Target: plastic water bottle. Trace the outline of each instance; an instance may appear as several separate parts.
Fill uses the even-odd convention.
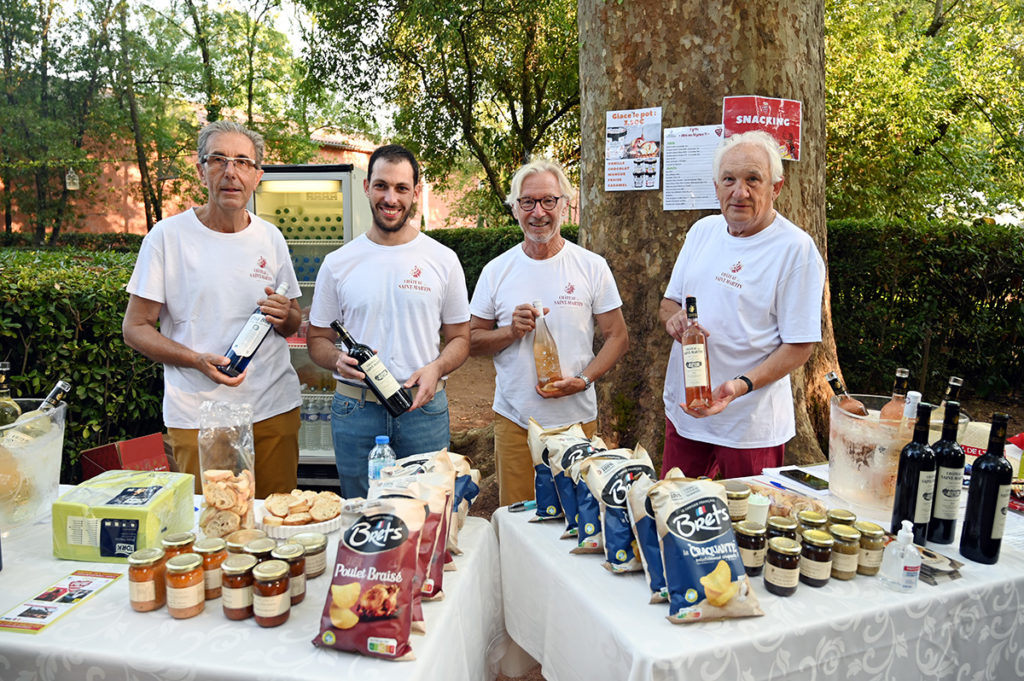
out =
[[[300,427],[298,435],[298,444],[300,451],[308,449],[308,430],[309,408],[309,402],[307,398],[303,398],[300,407]]]
[[[333,451],[332,427],[331,425],[332,401],[330,395],[323,395],[320,400],[320,411],[319,415],[320,425],[320,449]]]
[[[395,453],[389,445],[389,437],[385,435],[380,435],[375,438],[376,444],[369,453],[368,476],[370,480],[380,479],[381,475],[381,470],[388,467],[394,466],[396,461]]]
[[[308,416],[308,420],[306,424],[306,449],[320,449],[319,432],[319,408],[317,398],[311,397],[308,402],[307,410]]]

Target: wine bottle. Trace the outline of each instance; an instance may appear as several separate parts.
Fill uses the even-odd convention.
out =
[[[707,346],[707,334],[698,326],[696,297],[690,296],[685,299],[687,319],[690,323],[683,333],[681,338],[685,394],[685,404],[690,408],[710,406],[712,399],[711,385]]]
[[[909,383],[909,370],[905,368],[898,368],[896,372],[891,399],[880,409],[880,419],[884,421],[897,421],[901,420],[904,410],[906,393]]]
[[[965,558],[979,563],[994,564],[998,560],[1007,514],[1013,474],[1011,465],[1004,457],[1004,452],[1008,415],[1004,413],[994,413],[992,419],[988,450],[972,464],[966,509],[960,543],[960,552]]]
[[[364,374],[364,382],[393,417],[398,417],[409,409],[412,404],[411,392],[397,381],[371,348],[355,341],[339,321],[335,320],[330,325],[339,335],[346,347],[348,354],[357,360],[359,370]]]
[[[845,411],[854,414],[862,416],[867,416],[868,412],[863,403],[850,396],[835,372],[830,372],[826,375],[826,379],[838,399],[838,406]]]
[[[14,424],[6,433],[4,444],[8,446],[24,446],[31,441],[44,435],[50,431],[52,423],[50,418],[45,418],[41,415],[48,414],[57,408],[62,400],[66,397],[71,388],[70,383],[60,379],[36,409],[23,413]]]
[[[960,390],[963,384],[963,379],[955,376],[950,376],[947,386],[944,397],[938,408],[932,413],[932,423],[937,423],[941,426],[945,421],[945,412],[947,403],[951,401],[959,401],[959,396]]]
[[[10,366],[9,362],[0,362],[0,427],[5,426],[16,421],[21,414],[21,408],[11,396],[9,384],[9,374]]]
[[[947,401],[946,406],[941,438],[932,445],[937,471],[931,518],[928,529],[928,541],[940,544],[951,544],[954,540],[957,519],[959,514],[959,504],[962,487],[965,459],[963,450],[956,441],[960,410],[960,403],[956,401]]]
[[[532,304],[538,313],[535,330],[533,348],[537,377],[537,387],[543,391],[555,391],[551,384],[562,379],[562,373],[560,367],[558,351],[555,341],[546,323],[542,301],[536,299]]]
[[[229,361],[227,365],[217,367],[220,372],[232,377],[236,377],[244,371],[250,362],[253,356],[272,329],[272,325],[266,318],[258,305],[243,326],[225,355]],[[280,295],[287,293],[289,283],[285,282],[278,286],[276,293]]]
[[[935,484],[935,456],[927,441],[930,414],[933,406],[927,403],[920,403],[917,408],[917,414],[912,441],[905,446],[900,453],[895,495],[891,520],[891,533],[895,535],[899,532],[903,520],[910,520],[913,524],[914,543],[924,545],[926,541]]]

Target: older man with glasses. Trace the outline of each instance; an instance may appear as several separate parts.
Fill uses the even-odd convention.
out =
[[[199,491],[198,429],[200,405],[207,400],[248,403],[253,406],[256,492],[261,499],[274,492],[287,492],[295,487],[297,477],[300,392],[298,377],[291,365],[286,338],[297,330],[302,316],[296,300],[301,294],[286,243],[278,229],[245,209],[260,179],[265,142],[259,134],[231,121],[218,121],[204,127],[199,134],[197,172],[209,195],[206,204],[158,222],[144,240],[128,288],[130,297],[122,325],[125,343],[164,367],[163,417],[180,470],[197,475],[196,487]],[[257,305],[273,328],[244,372],[234,377],[220,370],[230,362],[224,354]],[[281,284],[288,284],[285,296],[274,292]]]
[[[552,160],[542,159],[525,164],[513,177],[507,201],[524,234],[524,241],[491,261],[483,268],[470,304],[471,355],[494,355],[496,386],[493,408],[495,413],[495,458],[501,505],[534,498],[532,461],[527,442],[527,425],[531,417],[547,429],[581,422],[589,437],[597,428],[597,400],[592,384],[612,368],[628,347],[628,335],[621,309],[622,304],[613,275],[604,258],[562,238],[559,228],[576,193],[559,165]],[[531,303],[542,300],[547,323],[557,344],[562,377],[542,390],[538,387],[533,352],[534,331],[539,312]],[[595,322],[605,340],[596,356],[593,351]]]

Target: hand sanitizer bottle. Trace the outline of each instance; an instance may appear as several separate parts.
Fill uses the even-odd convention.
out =
[[[913,523],[909,520],[903,520],[902,527],[898,533],[896,541],[891,542],[885,549],[879,575],[882,584],[891,590],[903,593],[909,593],[915,590],[920,572],[921,557],[919,552],[913,543]]]

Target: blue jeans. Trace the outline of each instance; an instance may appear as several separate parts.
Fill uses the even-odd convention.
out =
[[[365,497],[368,491],[368,457],[378,435],[387,435],[397,458],[438,450],[450,446],[448,401],[446,391],[441,390],[424,406],[393,418],[383,406],[374,402],[364,401],[334,393],[331,428],[342,497]]]

